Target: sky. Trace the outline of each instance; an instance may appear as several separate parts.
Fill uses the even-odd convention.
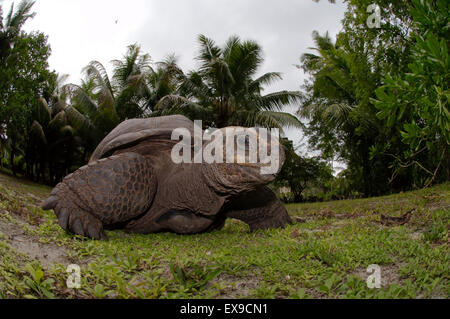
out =
[[[249,39],[257,41],[262,47],[265,60],[259,72],[261,74],[274,71],[283,73],[283,80],[277,82],[266,89],[267,93],[282,90],[299,90],[305,78],[304,73],[294,66],[299,63],[300,56],[313,46],[312,34],[314,30],[324,33],[328,31],[333,38],[341,29],[341,22],[345,9],[342,0],[338,0],[336,4],[331,4],[326,0],[322,0],[318,3],[311,0],[124,0],[37,0],[33,8],[37,15],[24,26],[25,31],[39,30],[48,35],[52,51],[49,61],[50,67],[60,74],[70,74],[68,82],[79,83],[82,68],[93,60],[98,60],[109,69],[111,60],[120,58],[125,54],[127,46],[134,43],[140,44],[144,52],[148,52],[154,62],[161,61],[169,54],[176,54],[180,65],[185,72],[196,67],[195,57],[198,50],[197,38],[200,33],[213,39],[220,46],[232,35],[237,35],[245,40]],[[301,142],[301,131],[291,129],[286,131],[286,135],[297,143]],[[1,0],[6,15],[12,0]],[[298,106],[291,106],[288,111],[295,112]]]

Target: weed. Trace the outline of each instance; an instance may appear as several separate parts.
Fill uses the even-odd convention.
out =
[[[43,297],[51,299],[55,298],[54,294],[51,292],[53,288],[52,288],[54,280],[50,278],[44,279],[44,273],[40,265],[38,264],[34,266],[32,264],[28,264],[24,267],[27,270],[31,277],[27,276],[24,277],[24,281],[27,286],[33,291],[38,294],[39,297]],[[27,297],[34,297],[29,295]]]
[[[222,270],[210,267],[202,266],[190,263],[185,265],[181,265],[175,262],[170,264],[170,270],[173,277],[175,281],[185,287],[188,291],[199,290],[205,286],[209,282],[220,274]]]

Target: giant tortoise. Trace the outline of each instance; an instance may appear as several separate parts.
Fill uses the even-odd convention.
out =
[[[180,234],[191,234],[205,232],[222,228],[227,218],[238,219],[248,224],[251,230],[282,227],[291,221],[286,209],[273,192],[266,185],[274,179],[276,174],[262,175],[260,169],[261,164],[235,163],[175,163],[171,158],[171,150],[179,141],[170,139],[175,128],[184,128],[194,133],[194,123],[185,117],[178,115],[142,119],[134,119],[123,122],[104,138],[95,150],[88,164],[69,175],[53,189],[49,197],[41,206],[46,210],[53,209],[62,228],[76,234],[96,239],[106,238],[104,229],[123,229],[129,232],[141,233],[172,232]],[[280,148],[280,169],[284,161],[284,152],[280,144],[275,145]]]

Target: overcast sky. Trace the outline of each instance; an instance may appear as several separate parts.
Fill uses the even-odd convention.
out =
[[[81,69],[92,60],[98,60],[108,67],[111,60],[121,58],[126,51],[126,46],[133,43],[140,44],[144,52],[150,53],[153,61],[160,61],[168,54],[175,53],[179,59],[179,64],[185,72],[195,67],[195,56],[198,49],[197,38],[199,34],[204,34],[222,45],[229,36],[236,34],[243,39],[251,39],[257,41],[263,48],[265,61],[259,73],[274,71],[283,72],[283,79],[268,88],[267,92],[278,90],[299,90],[304,78],[302,72],[293,65],[299,63],[300,55],[313,45],[311,36],[314,29],[322,33],[329,31],[333,38],[340,30],[345,7],[341,0],[333,5],[324,0],[317,3],[310,0],[124,0],[37,0],[34,9],[36,17],[25,25],[24,29],[28,31],[39,30],[48,35],[52,51],[49,62],[51,68],[62,74],[70,74],[70,82],[79,83]],[[299,141],[300,132],[289,130],[287,134],[289,138]],[[12,0],[3,0],[5,15],[8,10]]]

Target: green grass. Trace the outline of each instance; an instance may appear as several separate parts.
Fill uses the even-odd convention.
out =
[[[144,235],[127,234],[121,231],[107,232],[109,241],[93,241],[68,234],[59,227],[52,212],[43,211],[37,206],[50,192],[51,188],[0,174],[0,298],[413,298],[450,298],[449,269],[450,183],[423,190],[375,198],[308,204],[290,204],[287,208],[292,217],[300,217],[300,222],[285,228],[249,233],[247,225],[230,219],[223,230],[206,234],[183,236],[168,233]],[[366,269],[371,263],[381,266],[382,289],[368,289],[366,283]],[[81,268],[81,289],[68,289],[66,283],[68,276],[66,269],[69,264],[78,264]],[[412,209],[416,209],[405,225],[387,226],[380,223],[380,214],[398,216]]]

